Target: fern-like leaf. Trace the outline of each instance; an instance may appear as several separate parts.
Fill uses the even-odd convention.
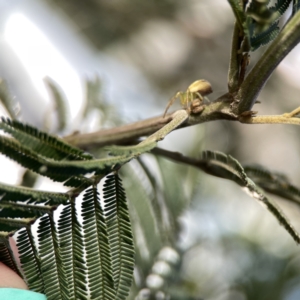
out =
[[[39,258],[42,277],[44,284],[44,292],[49,300],[67,299],[66,279],[61,272],[62,265],[61,260],[58,254],[58,246],[56,240],[53,220],[48,214],[47,214],[42,217],[38,219],[38,228],[37,232],[38,236],[38,254]]]
[[[55,160],[88,160],[94,158],[89,154],[85,153],[81,150],[77,148],[73,147],[59,139],[37,129],[29,125],[26,125],[18,121],[14,121],[1,117],[0,128],[11,135],[18,140],[20,144],[24,144],[28,148],[34,151],[39,153],[39,155]]]
[[[83,175],[91,172],[95,172],[98,174],[109,174],[113,168],[117,168],[127,162],[144,152],[149,151],[156,146],[156,142],[152,141],[144,141],[131,149],[130,155],[122,155],[114,157],[93,160],[79,161],[55,161],[44,157],[12,139],[4,136],[0,136],[0,152],[1,152],[19,163],[23,166],[35,172],[48,177],[55,181],[63,182],[69,179],[70,177]]]
[[[258,48],[267,44],[276,38],[280,30],[278,26],[278,22],[275,22],[266,30],[255,36],[252,36],[250,40],[251,42],[251,51],[254,51],[258,49]]]
[[[269,8],[268,6],[269,0],[259,0],[261,1],[256,0],[252,0],[249,5],[247,9],[247,14],[252,18],[254,19],[256,23],[261,24],[269,23],[272,16],[272,12]]]
[[[289,200],[295,203],[295,204],[300,205],[300,189],[295,186],[291,184],[288,178],[282,174],[270,171],[260,166],[245,166],[244,169],[254,182],[266,191],[273,194]]]
[[[69,282],[69,286],[72,286],[74,283],[74,293],[76,299],[89,299],[89,293],[87,283],[87,265],[85,259],[85,251],[82,226],[78,219],[78,213],[76,207],[76,202],[71,202],[71,206],[70,206],[72,222],[71,221],[73,250],[72,257],[72,265],[73,263],[72,269],[67,270],[66,274],[69,276],[70,273],[73,272],[74,280],[73,278],[74,282]],[[64,253],[62,253],[62,257],[65,257]],[[59,231],[61,232],[60,226]],[[68,267],[68,262],[66,264]]]
[[[19,202],[26,202],[26,204],[41,204],[48,205],[52,206],[65,203],[69,200],[69,196],[64,193],[59,193],[43,191],[38,191],[30,188],[13,186],[11,185],[0,183],[0,207],[3,201],[7,201],[14,202],[14,203]]]
[[[206,173],[222,178],[228,179],[234,181],[239,185],[243,186],[245,182],[246,175],[241,165],[234,158],[229,155],[228,156],[220,152],[214,151],[202,151],[201,164],[202,162],[201,168],[206,171]]]
[[[114,284],[116,292],[115,299],[124,299],[128,296],[130,287],[132,282],[134,265],[134,249],[132,232],[125,192],[122,186],[122,182],[117,173],[106,176],[106,180],[103,188],[105,209],[105,216],[107,220],[107,229],[109,237],[109,241],[112,257],[112,264]]]
[[[274,15],[272,16],[273,22],[282,16],[288,8],[291,2],[291,0],[278,0],[273,7],[270,8],[271,11],[274,11]]]
[[[108,239],[106,220],[102,209],[100,203],[99,195],[96,187],[87,189],[84,195],[81,208],[82,210],[83,226],[82,224],[85,247],[87,272],[88,287],[91,299],[101,299],[105,300],[110,299],[115,299],[115,294],[113,278],[113,274],[111,260],[111,252]]]
[[[42,280],[42,276],[40,268],[37,254],[32,235],[30,229],[24,228],[18,231],[17,236],[16,244],[18,248],[19,256],[22,269],[23,277],[27,284],[30,290],[41,293],[43,293],[44,289],[44,283]]]
[[[59,249],[61,260],[63,264],[63,275],[67,280],[67,289],[66,291],[69,299],[75,299],[75,279],[76,275],[75,275],[74,252],[74,237],[72,228],[72,224],[77,221],[72,218],[75,217],[76,219],[76,214],[72,213],[72,209],[76,209],[74,203],[63,206],[61,213],[57,222],[57,230],[59,242]]]
[[[287,231],[293,238],[297,243],[300,243],[300,237],[287,218],[283,213],[276,203],[269,199],[259,187],[247,176],[242,167],[235,159],[220,152],[204,151],[202,154],[202,162],[204,162],[204,170],[209,173],[222,178],[229,179],[234,181],[242,187],[248,194],[261,203],[265,205],[270,212],[274,215],[279,222]]]
[[[16,218],[4,217],[0,217],[1,230],[2,229],[3,229],[7,231],[16,231],[16,230],[21,228],[27,226],[32,223],[37,219],[35,218]]]

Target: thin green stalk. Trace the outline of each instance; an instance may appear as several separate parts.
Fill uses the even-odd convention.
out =
[[[237,22],[236,21],[233,33],[230,59],[228,77],[228,88],[230,93],[231,93],[235,92],[238,88],[239,77],[240,61],[240,55],[238,51],[240,47],[240,30]]]

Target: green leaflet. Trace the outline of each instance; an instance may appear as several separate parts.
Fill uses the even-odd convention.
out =
[[[241,165],[234,158],[229,155],[228,156],[220,152],[214,151],[202,151],[201,163],[202,163],[201,169],[207,173],[218,177],[228,179],[234,181],[242,187],[245,183],[246,177],[247,177]]]
[[[260,166],[254,165],[249,166],[245,166],[244,168],[247,173],[251,177],[254,182],[266,191],[273,194],[289,200],[294,202],[295,204],[300,205],[300,189],[292,185],[287,177],[282,174],[270,171]]]
[[[52,218],[47,214],[37,220],[38,224],[37,236],[38,242],[38,247],[37,252],[40,265],[41,274],[44,285],[44,292],[49,300],[68,299],[66,293],[66,279],[63,275],[62,270],[63,266],[60,255],[57,240],[57,233],[54,226],[54,222]]]
[[[270,10],[275,12],[275,17],[273,17],[274,20],[276,17],[276,20],[282,16],[288,8],[291,2],[291,0],[278,0],[276,4],[272,7],[271,6]]]
[[[16,242],[18,247],[20,261],[22,269],[23,276],[30,290],[37,292],[43,293],[44,289],[43,290],[44,283],[42,280],[40,267],[39,265],[38,256],[35,248],[33,239],[29,228],[24,228],[19,230],[17,234],[17,238]]]
[[[16,218],[4,217],[0,217],[0,222],[2,231],[3,230],[10,231],[14,231],[18,229],[26,226],[34,222],[36,218],[35,217],[31,218]],[[4,215],[9,215],[10,212],[6,212],[6,211],[4,208],[1,212],[2,214],[2,211]],[[8,209],[9,211],[12,209]]]
[[[20,254],[22,274],[30,289],[45,293],[49,299],[125,299],[128,294],[132,280],[134,264],[134,255],[133,240],[125,194],[117,174],[109,176],[105,184],[105,207],[103,212],[95,182],[102,176],[156,146],[155,136],[135,146],[119,148],[115,156],[97,160],[77,149],[67,145],[57,139],[30,126],[21,123],[3,119],[0,128],[14,137],[0,136],[0,152],[15,160],[25,167],[39,174],[75,187],[72,191],[81,191],[88,187],[81,203],[81,213],[79,217],[76,207],[77,200],[72,198],[66,193],[53,193],[38,191],[28,188],[0,184],[0,212],[1,234],[3,241],[8,236],[8,232],[13,232],[20,228],[17,235],[17,244]],[[8,242],[0,244],[1,260],[17,270]],[[59,207],[58,220],[54,222],[54,210],[60,204],[65,204]],[[37,227],[37,239],[31,231],[31,226]],[[95,176],[89,178],[84,175],[95,171]]]
[[[105,159],[101,159],[89,161],[56,161],[44,158],[26,147],[9,138],[0,135],[0,152],[1,152],[13,159],[25,167],[37,173],[50,178],[55,181],[63,182],[75,175],[81,175],[96,171],[104,174],[110,171],[113,166],[124,163],[130,160],[132,157],[124,157],[122,156]]]
[[[260,47],[265,45],[275,39],[278,34],[280,30],[278,26],[278,22],[275,22],[267,29],[259,34],[252,36],[250,40],[251,40],[251,51],[254,51]]]
[[[278,0],[273,7],[269,7],[269,0],[253,0],[243,9],[243,1],[237,0],[228,0],[228,1],[232,8],[236,18],[238,24],[241,31],[244,35],[252,52],[258,49],[258,48],[267,44],[276,38],[280,31],[278,26],[277,26],[279,18],[283,15],[289,6],[292,0]],[[296,12],[300,5],[294,3],[293,15]],[[244,51],[246,50],[242,49]]]
[[[103,189],[104,207],[107,226],[107,230],[109,238],[109,243],[111,251],[114,286],[116,294],[115,299],[126,299],[129,293],[133,278],[134,260],[134,249],[132,232],[128,208],[125,192],[122,186],[121,180],[117,174],[107,175]]]
[[[76,207],[77,200],[73,199],[68,204],[61,206],[57,221],[54,223],[54,216],[52,212],[44,215],[36,220],[37,228],[37,238],[31,231],[32,222],[25,222],[21,219],[6,219],[11,222],[17,222],[26,227],[21,229],[17,232],[17,246],[19,251],[23,277],[31,290],[46,294],[47,299],[125,299],[128,294],[133,276],[134,258],[133,240],[125,193],[118,175],[114,174],[107,177],[104,184],[104,199],[105,205],[103,210],[100,203],[99,195],[96,185],[85,190],[81,204],[81,215]],[[0,243],[1,260],[17,271],[7,238],[3,237]]]
[[[30,188],[13,186],[11,185],[0,183],[0,207],[3,201],[15,202],[26,202],[26,204],[46,204],[51,206],[60,204],[65,203],[69,200],[69,196],[64,193],[59,193],[35,190]]]
[[[43,133],[42,134],[35,129],[31,127],[17,122],[5,121],[9,123],[9,127],[5,122],[0,123],[2,127],[17,138],[20,142],[5,136],[0,136],[0,151],[23,166],[39,174],[50,178],[55,181],[63,182],[68,180],[68,184],[76,187],[82,184],[86,184],[87,179],[81,176],[93,172],[106,175],[113,169],[118,167],[144,152],[149,151],[156,146],[156,142],[152,140],[146,140],[135,146],[130,147],[130,152],[126,149],[118,156],[100,159],[88,160],[81,160],[89,156],[82,154],[81,150],[71,147],[64,150],[69,151],[75,155],[72,159],[77,157],[79,160],[70,160],[68,154],[65,161],[60,155],[58,161],[50,158],[52,154],[45,151],[41,148],[35,148],[37,138],[37,145],[41,140],[44,147],[44,140],[51,141],[50,150],[52,145],[60,145],[59,150],[63,148],[59,140]],[[29,131],[34,136],[35,136],[33,144],[30,138],[27,144],[27,135]],[[21,130],[25,129],[25,133]]]
[[[81,206],[83,222],[82,225],[86,257],[88,288],[92,299],[115,299],[114,283],[113,279],[112,262],[111,264],[112,255],[109,243],[106,220],[102,209],[100,203],[99,195],[96,187],[92,187],[85,192]]]
[[[84,259],[84,243],[83,238],[82,225],[79,221],[78,212],[76,208],[76,201],[72,201],[70,205],[65,207],[62,212],[62,218],[64,214],[68,225],[67,227],[64,222],[60,220],[58,222],[58,231],[61,238],[61,252],[62,258],[64,262],[66,271],[65,273],[68,279],[69,291],[70,295],[75,295],[75,299],[88,299],[87,280],[86,282],[87,267],[86,263]]]
[[[208,173],[226,179],[232,180],[241,186],[245,192],[258,201],[266,206],[269,211],[274,215],[279,222],[287,231],[293,238],[297,243],[300,243],[300,237],[299,235],[290,223],[288,219],[277,205],[277,204],[267,197],[264,193],[247,175],[242,167],[235,159],[220,152],[204,151],[202,154],[201,162],[205,164],[203,169]]]
[[[40,131],[34,127],[17,121],[14,121],[1,117],[0,128],[15,138],[21,144],[26,145],[27,148],[37,153],[41,156],[55,160],[88,160],[94,158],[89,154],[85,153],[81,150],[77,148],[73,147],[59,139],[44,132]]]
[[[59,247],[59,254],[62,265],[60,272],[63,279],[58,279],[65,283],[63,284],[64,291],[64,299],[80,299],[84,296],[87,297],[87,293],[86,289],[83,291],[79,290],[81,286],[86,285],[86,281],[81,279],[85,276],[84,268],[82,264],[78,265],[78,260],[80,263],[83,259],[83,252],[82,254],[83,242],[81,236],[81,227],[78,222],[77,218],[77,214],[75,206],[75,201],[72,201],[69,205],[64,205],[57,222],[57,244]],[[79,245],[79,251],[77,251]],[[77,281],[79,281],[77,286]]]

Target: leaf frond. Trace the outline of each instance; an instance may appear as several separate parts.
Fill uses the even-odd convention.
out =
[[[287,231],[297,243],[300,243],[300,237],[294,228],[290,223],[288,219],[277,205],[277,204],[267,197],[262,190],[247,176],[242,167],[237,161],[230,156],[228,156],[219,152],[205,151],[202,154],[202,159],[206,164],[204,169],[207,173],[223,178],[232,180],[241,186],[245,192],[262,204],[264,204],[267,208],[275,217],[279,222]]]
[[[254,51],[258,49],[258,48],[267,44],[276,38],[280,30],[278,26],[278,22],[275,22],[266,30],[262,32],[261,33],[251,37],[250,42],[251,40],[251,51]]]
[[[2,230],[6,226],[12,228],[8,230],[15,230],[26,226],[35,221],[36,218],[16,218],[4,217],[0,217],[0,222]],[[3,211],[2,209],[1,213]]]
[[[127,202],[125,192],[122,186],[122,182],[117,173],[107,176],[104,184],[103,191],[105,215],[107,222],[107,229],[112,258],[112,265],[114,284],[116,295],[116,299],[126,299],[129,293],[133,277],[134,261],[134,248],[133,239],[130,220]]]
[[[34,127],[20,122],[11,120],[7,118],[1,117],[0,128],[1,129],[12,136],[19,141],[20,144],[24,144],[28,148],[36,152],[41,156],[55,160],[89,160],[93,158],[90,154],[88,154],[77,148],[73,147],[59,139],[44,132],[40,131]]]
[[[111,252],[108,237],[106,220],[102,209],[100,203],[99,195],[96,187],[94,186],[86,190],[82,200],[81,208],[83,221],[82,225],[83,233],[83,237],[85,245],[87,272],[88,287],[91,299],[115,299],[115,295],[111,257]]]
[[[97,172],[97,174],[105,174],[110,173],[113,168],[117,168],[121,165],[129,161],[144,152],[149,151],[156,146],[156,143],[152,141],[143,142],[134,147],[130,155],[125,155],[106,158],[82,161],[55,161],[41,156],[35,152],[14,140],[4,136],[0,136],[0,152],[19,163],[23,166],[43,176],[46,176],[55,181],[63,182],[74,176],[78,176],[93,172]]]
[[[218,177],[227,179],[231,180],[235,182],[241,186],[243,186],[245,182],[246,175],[242,167],[237,160],[230,156],[220,152],[214,151],[203,151],[201,158],[201,162],[204,163],[202,169],[206,171],[207,173]]]
[[[22,269],[23,277],[27,284],[29,289],[39,293],[43,293],[44,289],[44,283],[42,280],[42,276],[40,268],[37,254],[32,235],[31,230],[24,228],[18,231],[17,236],[16,244],[18,248],[19,256]]]
[[[65,203],[69,200],[69,196],[67,194],[63,193],[50,192],[44,191],[40,191],[29,188],[24,187],[16,186],[0,183],[0,207],[2,202],[2,201],[21,202],[25,202],[28,204],[34,204],[32,203],[38,204],[38,203],[42,204],[46,204],[51,206]]]
[[[65,283],[66,279],[61,273],[61,269],[63,266],[60,258],[58,254],[59,249],[56,241],[57,239],[55,230],[53,230],[54,224],[52,218],[47,214],[36,220],[39,222],[37,231],[38,247],[38,255],[39,259],[42,278],[44,285],[44,292],[48,299],[67,299],[65,296],[67,292],[67,287]]]
[[[76,268],[76,264],[75,260],[76,254],[74,250],[74,242],[75,238],[74,234],[78,233],[76,224],[77,222],[76,214],[71,210],[75,210],[75,205],[72,201],[69,205],[64,205],[60,214],[57,223],[57,232],[59,251],[60,258],[63,265],[63,275],[65,279],[66,290],[67,296],[71,299],[75,299],[75,288]],[[74,231],[72,228],[72,224],[74,224]],[[83,244],[81,242],[81,248],[83,248]],[[81,256],[81,261],[83,258]],[[84,276],[84,272],[82,275]]]
[[[291,0],[278,0],[273,7],[270,8],[270,10],[275,12],[276,13],[275,17],[272,18],[276,20],[280,17],[285,13],[289,6],[291,2]]]
[[[293,202],[298,205],[300,205],[300,189],[290,183],[289,179],[284,175],[280,173],[272,172],[261,166],[253,165],[251,166],[244,166],[245,170],[249,175],[253,181],[263,189],[268,192],[281,197],[289,200]]]

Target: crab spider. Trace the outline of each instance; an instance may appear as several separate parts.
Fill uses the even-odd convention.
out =
[[[204,96],[209,94],[212,93],[212,89],[211,84],[207,81],[203,79],[201,79],[194,82],[187,88],[186,92],[182,92],[182,91],[177,92],[175,96],[170,99],[164,113],[163,118],[166,114],[171,105],[172,105],[177,98],[179,98],[181,104],[185,109],[189,109],[189,103],[192,107],[194,101],[197,101],[197,108],[202,103],[203,97]]]

